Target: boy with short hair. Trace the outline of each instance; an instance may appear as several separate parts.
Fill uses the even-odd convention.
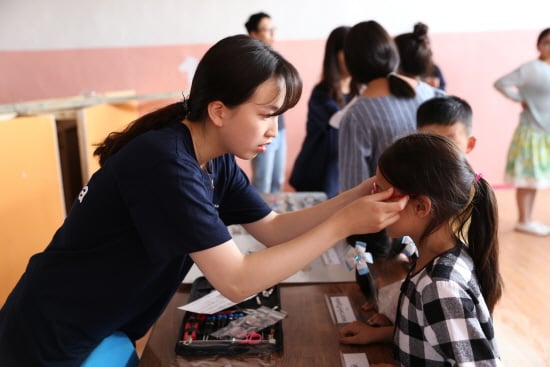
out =
[[[455,96],[445,96],[443,97],[435,97],[424,102],[417,108],[417,128],[418,132],[435,134],[445,136],[451,140],[466,154],[473,150],[476,143],[476,139],[472,134],[472,107],[464,100]]]

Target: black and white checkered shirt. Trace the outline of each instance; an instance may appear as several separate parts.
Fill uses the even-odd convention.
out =
[[[464,245],[460,244],[436,258],[423,269],[407,278],[402,286],[394,339],[396,347],[396,358],[402,366],[502,366],[496,343],[491,315],[481,293],[477,279],[473,271],[474,267],[473,262]]]

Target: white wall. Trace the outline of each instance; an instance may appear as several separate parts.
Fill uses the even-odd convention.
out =
[[[74,0],[0,0],[0,50],[30,50],[165,45],[199,43],[212,43],[230,34],[244,33],[244,23],[250,14],[259,11],[265,11],[271,15],[278,29],[277,38],[283,40],[326,38],[331,29],[340,25],[352,25],[360,21],[374,19],[379,22],[392,34],[411,30],[415,22],[422,21],[429,25],[431,34],[441,33],[528,29],[541,29],[550,26],[550,0],[524,0],[520,2],[513,2],[494,0],[464,0],[460,1],[424,0],[419,1],[403,0],[302,0]]]

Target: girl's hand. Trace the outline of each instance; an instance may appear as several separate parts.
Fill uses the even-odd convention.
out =
[[[383,314],[379,313],[376,313],[369,317],[367,321],[368,325],[375,326],[391,326],[393,325],[390,319]]]
[[[340,342],[343,344],[368,344],[376,341],[372,339],[373,333],[373,327],[359,321],[355,321],[351,323],[344,326],[339,330]]]
[[[375,302],[371,302],[373,303],[366,301],[361,307],[362,311],[367,312],[365,313],[376,312],[378,311],[377,305]]]

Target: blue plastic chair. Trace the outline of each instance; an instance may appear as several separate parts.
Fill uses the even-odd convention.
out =
[[[130,339],[123,332],[115,332],[115,333],[104,339],[92,352],[83,363],[80,367],[137,367],[139,363],[139,359],[134,346]]]

